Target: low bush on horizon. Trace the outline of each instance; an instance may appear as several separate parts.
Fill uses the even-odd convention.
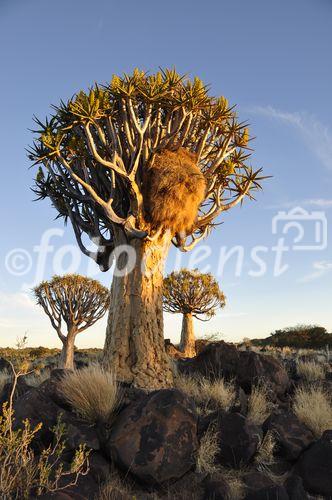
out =
[[[332,429],[332,399],[330,394],[322,387],[315,384],[308,386],[303,386],[296,389],[293,399],[293,409],[298,418],[315,434],[316,438],[320,438],[323,433],[326,430]]]
[[[68,371],[61,380],[60,385],[60,389],[64,397],[70,404],[76,413],[89,422],[93,423],[98,422],[108,422],[119,403],[120,399],[120,395],[117,382],[113,373],[104,370],[100,365],[93,364],[79,370]]]

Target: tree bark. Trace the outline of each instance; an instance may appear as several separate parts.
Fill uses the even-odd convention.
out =
[[[179,350],[183,353],[185,357],[192,357],[196,356],[195,340],[193,324],[193,318],[191,313],[185,313],[183,315],[181,335],[180,345]]]
[[[135,239],[131,241],[130,246],[136,257],[136,262],[132,270],[127,261],[125,254],[120,254],[117,260],[117,269],[122,269],[123,276],[118,276],[114,274],[111,291],[111,305],[108,320],[104,350],[104,365],[106,369],[113,370],[119,380],[131,383],[137,386],[150,389],[168,387],[172,385],[173,377],[168,356],[165,350],[163,332],[163,310],[162,303],[163,281],[163,268],[170,244],[170,237],[164,236],[156,241],[151,241]]]
[[[60,356],[60,368],[72,370],[74,369],[74,357],[75,343],[75,339],[76,335],[74,333],[70,332],[69,332],[67,336],[62,339],[63,345],[62,350]]]

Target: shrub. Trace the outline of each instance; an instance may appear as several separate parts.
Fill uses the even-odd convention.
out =
[[[299,387],[295,392],[293,400],[293,408],[295,413],[300,420],[310,428],[317,438],[321,436],[325,430],[332,429],[332,403],[330,395],[323,388],[316,385],[307,386]]]
[[[257,384],[259,385],[254,386],[248,399],[248,409],[247,418],[253,423],[257,425],[261,425],[268,417],[271,413],[273,406],[269,398],[269,394],[266,385],[262,384]]]
[[[325,378],[325,371],[323,366],[316,362],[312,361],[308,361],[304,362],[298,362],[297,368],[297,372],[299,376],[308,382],[314,382],[318,380],[321,380]]]
[[[106,371],[98,365],[91,365],[80,370],[68,371],[61,381],[61,389],[64,396],[74,409],[81,417],[90,422],[97,422],[99,421],[108,422],[119,402],[119,393],[117,383],[113,373]]]
[[[36,372],[30,374],[25,377],[25,381],[29,386],[36,387],[40,386],[44,381],[50,378],[50,369],[43,369],[39,372],[40,373]]]

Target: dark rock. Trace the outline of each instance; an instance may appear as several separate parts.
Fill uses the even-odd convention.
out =
[[[106,448],[108,455],[119,465],[141,480],[150,483],[162,483],[169,480],[180,478],[193,467],[195,462],[194,455],[198,446],[197,439],[197,418],[193,402],[178,390],[174,389],[153,391],[143,399],[132,403],[119,414],[112,427],[109,443]]]
[[[236,402],[235,405],[229,410],[235,413],[239,413],[243,415],[246,415],[248,410],[248,397],[245,393],[241,387],[237,388]]]
[[[315,439],[311,431],[292,412],[276,411],[264,422],[263,427],[264,432],[272,431],[279,447],[277,453],[283,459],[292,461],[297,459],[300,455]]]
[[[292,475],[286,480],[284,485],[289,496],[289,500],[308,500],[309,498],[304,488],[302,479],[298,476],[296,475]]]
[[[303,453],[298,462],[296,468],[298,473],[303,479],[304,488],[310,493],[321,495],[332,496],[332,430],[324,432],[323,436]]]
[[[42,427],[35,436],[33,443],[34,448],[38,451],[52,443],[54,435],[53,429],[59,420],[65,425],[65,432],[66,448],[70,450],[76,450],[80,444],[86,444],[90,449],[98,450],[100,446],[96,429],[79,418],[73,413],[68,411],[57,403],[58,399],[56,396],[56,381],[49,379],[42,384],[37,388],[33,388],[17,399],[14,405],[14,413],[15,417],[14,428],[21,428],[23,420],[28,419],[33,429],[42,422]]]
[[[276,485],[260,489],[259,489],[246,495],[245,500],[289,500],[288,494],[286,490],[283,486]]]
[[[17,383],[15,391],[13,400],[15,401],[16,400],[23,395],[28,392],[31,388],[25,381],[23,377],[19,377],[17,380]],[[13,382],[11,379],[10,381],[6,383],[1,394],[0,395],[0,412],[2,409],[3,404],[9,401],[13,386]]]
[[[262,437],[262,432],[260,428],[252,424],[241,414],[225,413],[221,417],[220,434],[220,453],[218,457],[219,462],[223,465],[238,468],[248,463],[256,452]]]
[[[195,358],[184,360],[179,360],[179,371],[188,375],[197,373],[207,378],[214,379],[219,377],[232,378],[237,372],[239,360],[239,353],[234,345],[225,343],[224,341],[209,343]]]
[[[236,413],[229,413],[217,411],[199,419],[198,426],[198,434],[199,440],[211,425],[216,430],[220,444],[219,447],[220,450],[216,458],[221,465],[237,468],[248,463],[252,458],[256,452],[263,435],[261,428],[249,422],[243,415]]]
[[[289,383],[289,379],[286,371],[282,364],[272,356],[258,354],[253,352],[244,351],[239,353],[240,357],[237,373],[237,378],[239,385],[243,388],[245,392],[250,392],[253,385],[263,382],[267,383],[268,387],[278,396],[283,395],[288,387]]]
[[[0,358],[0,372],[5,371],[9,373],[10,374],[12,374],[12,369],[11,365],[5,358],[1,357]]]
[[[228,500],[230,495],[230,490],[228,484],[221,473],[215,473],[210,475],[203,481],[204,491],[204,498],[214,500]]]
[[[246,493],[249,494],[253,493],[256,491],[275,486],[275,484],[270,477],[262,472],[255,470],[245,473],[243,478],[243,482],[246,488]]]
[[[165,488],[162,489],[162,493],[158,498],[165,500],[177,499],[194,500],[206,500],[206,496],[204,493],[203,481],[205,480],[206,474],[203,474],[195,472],[188,472],[181,478],[175,482],[170,482],[165,485]],[[145,495],[142,498],[139,494],[138,496],[137,496],[139,500],[148,500]],[[151,500],[155,500],[156,497],[151,496]]]
[[[132,402],[136,402],[140,399],[144,399],[148,393],[146,391],[140,388],[135,387],[129,383],[123,382],[119,382],[118,385],[119,396],[120,402],[120,407],[119,405],[120,410],[127,406]]]
[[[105,482],[109,479],[110,475],[110,464],[102,454],[96,451],[89,454],[89,475],[91,474],[94,480],[98,483]]]

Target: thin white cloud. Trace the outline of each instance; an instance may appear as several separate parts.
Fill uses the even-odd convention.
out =
[[[293,200],[281,202],[280,203],[266,206],[265,208],[270,209],[288,209],[296,207],[301,207],[305,206],[308,207],[312,207],[322,209],[327,209],[332,208],[332,199],[326,199],[320,198],[314,199],[315,198],[311,199]]]
[[[324,276],[328,273],[332,271],[332,261],[315,261],[312,265],[313,270],[310,274],[306,275],[298,280],[301,283],[305,283],[313,281]]]
[[[247,112],[264,116],[281,121],[295,128],[301,135],[307,145],[320,160],[324,166],[330,170],[332,170],[332,132],[329,127],[322,123],[314,116],[306,112],[297,112],[291,113],[278,110],[270,106],[254,106],[247,109]]]

